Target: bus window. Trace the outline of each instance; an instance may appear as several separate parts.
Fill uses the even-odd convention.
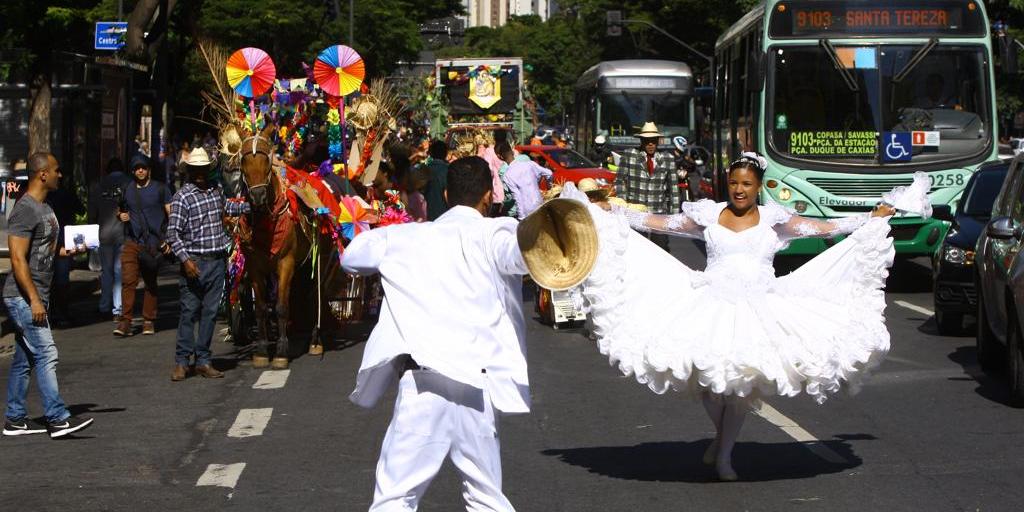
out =
[[[934,48],[917,64],[909,68],[909,72],[901,82],[893,82],[890,78],[908,66],[910,58],[920,50],[922,46],[888,46],[882,52],[883,84],[890,84],[891,89],[884,113],[884,131],[922,131],[939,133],[934,145],[914,147],[914,160],[932,161],[973,155],[986,149],[992,138],[987,106],[985,60],[981,47],[962,47],[940,46]]]

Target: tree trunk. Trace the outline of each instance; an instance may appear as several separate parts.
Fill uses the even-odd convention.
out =
[[[49,74],[40,74],[33,81],[33,93],[31,105],[28,135],[29,139],[29,155],[38,151],[50,151],[50,121],[52,94]]]
[[[164,0],[140,0],[128,16],[128,28],[125,38],[125,50],[127,54],[135,58],[145,57],[147,61],[152,60],[156,55],[156,50],[166,37],[167,13],[172,12],[176,4],[176,0],[168,0],[166,12],[157,12]],[[154,19],[155,14],[165,19],[162,24]],[[148,37],[144,34],[151,25],[153,26]]]

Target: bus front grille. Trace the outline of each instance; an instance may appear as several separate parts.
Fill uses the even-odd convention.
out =
[[[847,197],[857,197],[880,198],[882,194],[889,191],[898,186],[909,186],[912,182],[912,178],[883,178],[861,179],[827,178],[812,177],[807,178],[807,182],[833,195]]]

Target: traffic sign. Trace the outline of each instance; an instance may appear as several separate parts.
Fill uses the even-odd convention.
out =
[[[127,22],[96,22],[95,27],[95,31],[94,48],[98,50],[108,50],[115,51],[120,49],[125,46],[125,36],[127,32]]]

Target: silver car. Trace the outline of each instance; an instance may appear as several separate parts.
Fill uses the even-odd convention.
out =
[[[1018,155],[1013,159],[993,208],[991,219],[979,237],[976,248],[976,288],[978,292],[978,314],[976,342],[978,360],[984,370],[992,369],[1008,363],[1012,401],[1015,406],[1024,407],[1024,257],[1018,257],[1024,243],[1024,155]]]

